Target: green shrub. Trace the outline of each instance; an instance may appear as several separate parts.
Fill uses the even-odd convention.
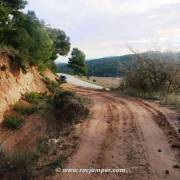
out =
[[[174,106],[178,108],[180,107],[180,95],[174,94],[175,93],[171,94],[168,94],[163,97],[161,101],[163,104],[170,105]]]
[[[90,99],[82,97],[77,96],[76,98],[81,104],[86,105],[90,104],[91,100],[90,102]]]
[[[39,152],[43,154],[48,154],[50,147],[49,148],[48,143],[46,139],[41,139],[39,142],[37,147]]]
[[[50,79],[46,77],[42,80],[45,82],[47,88],[50,92],[55,93],[59,87],[60,83],[59,83],[56,81],[50,80]]]
[[[69,102],[75,98],[75,94],[73,92],[67,91],[57,91],[53,98],[52,103],[53,103],[53,107],[56,108],[60,108],[65,106]]]
[[[58,118],[60,118],[62,121],[71,123],[73,122],[77,122],[77,121],[82,119],[86,117],[89,113],[89,111],[79,99],[79,97],[76,97],[74,93],[66,91],[60,91],[56,93],[56,94],[53,98],[52,103],[53,101],[53,106]]]
[[[15,130],[20,128],[24,122],[24,119],[14,116],[10,117],[7,117],[4,122],[5,127],[9,129]]]
[[[44,98],[45,96],[45,94],[33,92],[30,93],[26,94],[25,93],[25,98],[28,102],[33,103],[34,103],[34,104],[39,102],[39,100]]]
[[[30,115],[36,112],[36,110],[37,110],[35,106],[31,106],[27,107],[20,105],[15,105],[13,109],[14,110],[17,112],[18,112],[22,115]]]
[[[35,163],[37,159],[37,155],[35,153],[29,152],[15,152],[7,153],[1,152],[0,161],[1,159],[0,165],[0,169],[1,169],[0,173],[0,177],[3,179],[24,179],[28,180],[33,179],[35,170],[34,167]]]
[[[132,67],[126,66],[125,66],[123,71],[124,71],[125,76],[123,79],[119,88],[119,90],[127,92],[135,94],[144,94],[146,97],[146,94],[161,94],[178,93],[180,89],[180,67],[178,63],[177,64],[176,59],[173,55],[170,59],[170,57],[163,57],[159,54],[154,55],[150,53],[150,54],[145,55],[135,54],[135,58],[136,57],[133,61]]]

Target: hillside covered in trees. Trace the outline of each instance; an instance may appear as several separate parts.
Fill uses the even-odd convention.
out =
[[[123,69],[129,67],[129,68],[134,65],[136,59],[136,55],[134,54],[130,54],[122,56],[107,57],[98,59],[90,60],[86,61],[89,71],[88,70],[88,74],[89,76],[108,77],[112,77],[121,76],[125,73],[123,73]],[[162,53],[154,51],[155,52],[147,52],[139,54],[139,55],[144,56],[148,56],[154,59],[155,58],[161,59],[163,60],[170,61],[175,59],[178,61],[180,61],[180,52],[176,53],[170,53],[166,52]],[[66,73],[72,73],[72,71],[68,68],[66,63],[58,63],[57,66],[59,72]]]
[[[66,36],[65,32],[61,30],[52,28],[46,25],[44,21],[40,20],[36,15],[34,11],[29,11],[25,14],[24,8],[28,2],[24,0],[17,0],[13,1],[7,0],[1,0],[0,3],[0,54],[6,54],[12,59],[12,63],[20,68],[26,72],[27,66],[38,66],[40,70],[47,68],[53,69],[55,68],[54,64],[54,60],[60,55],[62,56],[67,55],[70,50],[70,41],[68,36]]]

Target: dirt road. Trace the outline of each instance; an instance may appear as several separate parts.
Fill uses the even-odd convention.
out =
[[[83,168],[104,168],[113,169],[124,168],[128,171],[125,173],[90,173],[92,174],[84,173],[60,173],[53,179],[72,180],[132,180],[180,180],[180,169],[174,165],[179,165],[180,155],[180,148],[177,143],[180,143],[179,137],[173,128],[172,128],[163,114],[153,106],[141,100],[124,97],[119,97],[108,92],[103,92],[73,87],[73,90],[82,95],[92,99],[93,103],[91,109],[91,114],[88,120],[81,124],[79,129],[81,141],[78,150],[69,160],[65,167],[66,168],[74,168],[78,169]]]
[[[86,81],[79,79],[71,75],[62,73],[57,73],[58,76],[61,76],[62,75],[66,77],[67,79],[66,81],[70,84],[82,87],[93,89],[98,89],[100,90],[105,88],[103,87],[93,83],[90,83]]]

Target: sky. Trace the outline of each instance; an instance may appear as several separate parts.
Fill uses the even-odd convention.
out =
[[[70,38],[72,46],[81,49],[86,55],[86,59],[91,59],[109,56],[117,56],[127,54],[131,52],[130,49],[133,49],[138,52],[142,52],[150,50],[180,50],[180,0],[49,0],[30,0],[27,9],[34,10],[39,18],[44,20],[46,23],[51,25],[51,27],[58,28],[65,31]],[[67,61],[68,57],[60,57],[58,60],[62,62]]]

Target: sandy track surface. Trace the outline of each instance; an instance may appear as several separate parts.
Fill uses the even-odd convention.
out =
[[[180,168],[173,168],[173,166],[179,164],[180,152],[178,148],[172,148],[172,143],[179,143],[179,137],[169,123],[164,115],[158,110],[151,105],[141,100],[116,96],[108,92],[103,92],[78,88],[75,87],[70,89],[80,94],[89,98],[92,99],[93,103],[91,109],[91,114],[88,120],[84,122],[80,125],[81,128],[76,130],[81,131],[80,136],[81,139],[79,147],[77,151],[69,160],[65,167],[66,168],[126,168],[129,173],[104,173],[102,174],[98,173],[94,174],[80,173],[61,173],[54,177],[54,179],[71,180],[141,180],[180,180]]]

